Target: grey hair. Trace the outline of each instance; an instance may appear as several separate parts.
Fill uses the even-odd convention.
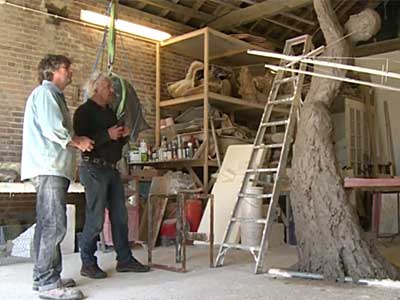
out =
[[[67,57],[63,55],[46,54],[40,62],[39,61],[38,68],[38,78],[39,84],[41,84],[43,80],[47,80],[52,81],[53,79],[53,73],[57,70],[63,65],[68,68],[69,68],[72,63],[70,59]]]
[[[96,94],[96,90],[98,86],[99,83],[103,80],[111,80],[109,76],[103,72],[95,71],[90,77],[86,84],[85,85],[85,90],[87,98],[91,98]]]

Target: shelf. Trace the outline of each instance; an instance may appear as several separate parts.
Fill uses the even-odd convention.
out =
[[[212,106],[222,110],[227,113],[241,111],[239,112],[248,111],[252,111],[257,112],[260,114],[264,111],[264,104],[254,103],[237,98],[232,97],[210,92],[209,95],[209,102]],[[204,93],[193,95],[172,99],[160,101],[160,108],[183,109],[197,105],[202,105],[204,100]]]
[[[208,30],[209,36],[209,45],[213,45],[209,49],[209,59],[210,63],[221,65],[237,66],[261,64],[273,61],[267,58],[254,55],[247,54],[247,50],[251,49],[255,49],[263,51],[268,50],[261,47],[253,45],[207,27],[195,31],[184,34],[180,36],[171,38],[161,43],[161,48],[166,48],[170,51],[193,59],[203,61],[204,57],[203,48],[204,50],[204,35]]]
[[[131,163],[128,165],[133,166],[151,166],[157,169],[169,169],[173,168],[192,167],[203,167],[204,163],[204,158],[199,158],[201,159],[183,159],[177,160],[157,161],[153,161],[138,163]],[[208,166],[218,167],[217,162],[218,161],[213,160],[209,160],[208,162]]]

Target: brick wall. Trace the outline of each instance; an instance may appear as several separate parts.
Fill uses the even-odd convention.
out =
[[[53,18],[13,7],[0,3],[0,25],[2,29],[0,33],[0,162],[19,162],[21,154],[21,144],[23,115],[26,99],[37,84],[36,77],[36,66],[45,53],[57,53],[67,55],[73,59],[73,82],[65,91],[68,103],[72,113],[81,102],[81,97],[76,97],[92,69],[95,59],[97,49],[100,45],[103,35],[102,31],[71,22],[59,20],[55,23]],[[155,44],[130,37],[123,37],[124,49],[121,44],[121,39],[117,37],[117,46],[116,61],[114,67],[115,72],[129,79],[131,72],[133,82],[145,111],[145,116],[150,125],[154,128],[155,116]],[[8,0],[10,2],[47,12],[45,5],[51,4],[56,7],[61,8],[66,7],[68,18],[79,19],[80,9],[87,9],[101,13],[105,12],[105,5],[92,0],[79,1],[43,0]],[[175,36],[191,30],[190,28],[146,14],[136,10],[125,7],[119,11],[119,18],[145,25],[168,32]],[[188,65],[188,61],[170,53],[163,56],[163,78],[166,82],[182,78]],[[154,141],[154,131],[149,130],[140,136],[150,142]],[[107,62],[104,58],[104,67]]]
[[[27,11],[4,4],[0,4],[0,80],[0,162],[19,162],[21,154],[23,114],[27,97],[37,84],[36,66],[45,53],[64,54],[73,59],[73,83],[64,91],[72,114],[82,101],[82,91],[80,98],[76,96],[91,72],[95,59],[97,50],[101,43],[103,31],[66,21],[54,22],[54,19],[42,14]],[[123,36],[124,49],[121,44],[121,39],[117,38],[116,61],[114,67],[115,72],[129,79],[131,72],[133,82],[145,111],[145,116],[149,124],[154,128],[155,120],[155,44],[135,38]],[[0,196],[0,224],[26,224],[33,223],[35,215],[34,211],[35,201],[33,195],[4,195]],[[8,2],[47,12],[46,5],[51,4],[59,8],[66,7],[68,18],[79,20],[80,9],[87,9],[101,13],[105,13],[105,5],[100,4],[93,0],[9,0]],[[173,35],[178,35],[191,30],[191,28],[145,14],[134,9],[124,8],[119,13],[119,18],[166,31]],[[188,61],[171,53],[163,53],[163,79],[167,82],[182,78],[188,66]],[[140,138],[144,138],[151,143],[154,139],[154,131],[150,130],[143,133]],[[77,208],[79,213],[85,212],[81,206]],[[107,62],[104,58],[104,67]]]

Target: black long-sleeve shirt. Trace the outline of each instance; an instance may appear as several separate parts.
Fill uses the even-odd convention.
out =
[[[83,152],[81,156],[88,156],[92,158],[99,158],[110,163],[114,163],[120,160],[123,146],[126,143],[127,139],[122,138],[116,141],[111,139],[108,133],[109,128],[117,124],[117,119],[113,110],[109,107],[102,107],[89,98],[85,103],[80,106],[76,111],[73,118],[73,125],[76,136],[86,136],[95,141],[94,148],[91,152]]]

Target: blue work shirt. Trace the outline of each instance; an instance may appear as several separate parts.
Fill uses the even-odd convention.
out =
[[[65,177],[72,181],[74,179],[75,161],[75,150],[71,147],[66,145],[71,141],[73,133],[72,124],[68,109],[63,92],[55,85],[50,81],[44,80],[31,94],[27,100],[24,117],[21,169],[21,179],[23,180],[32,178],[41,175],[51,175]]]

